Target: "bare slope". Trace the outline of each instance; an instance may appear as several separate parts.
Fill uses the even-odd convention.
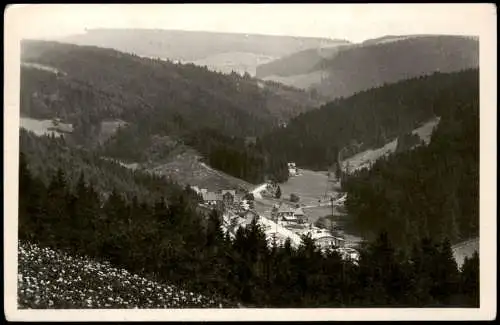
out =
[[[180,184],[196,186],[213,191],[227,189],[237,189],[242,192],[250,189],[252,185],[242,180],[212,168],[202,161],[202,157],[194,150],[188,148],[184,149],[179,149],[176,153],[172,153],[169,159],[163,163],[156,163],[149,165],[145,165],[141,166],[150,172],[166,176]]]
[[[371,166],[375,161],[383,157],[395,152],[396,148],[398,144],[398,138],[392,141],[379,148],[373,149],[369,149],[354,155],[350,157],[343,161],[344,166],[351,172],[358,170],[358,169]],[[440,118],[436,117],[428,121],[421,126],[412,131],[411,133],[418,135],[423,142],[427,144],[430,142],[431,136],[433,131],[439,122]]]

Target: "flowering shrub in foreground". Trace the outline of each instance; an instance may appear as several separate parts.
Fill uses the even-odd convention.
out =
[[[100,263],[89,259],[73,256],[47,248],[43,248],[31,243],[19,242],[18,249],[18,305],[20,309],[31,308],[41,309],[56,308],[214,308],[223,307],[222,303],[214,298],[210,298],[194,293],[185,291],[171,285],[161,284],[150,280],[122,269],[117,269],[106,263]]]

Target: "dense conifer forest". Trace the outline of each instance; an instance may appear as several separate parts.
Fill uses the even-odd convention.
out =
[[[431,74],[436,71],[449,73],[479,67],[479,39],[474,37],[450,35],[412,35],[408,36],[388,36],[376,39],[371,39],[360,43],[320,49],[311,49],[296,53],[258,66],[256,71],[259,78],[281,79],[288,83],[308,87],[331,100],[337,98],[351,96],[361,91],[408,79]]]
[[[61,169],[53,173],[47,185],[31,172],[32,162],[21,152],[19,176],[19,236],[21,240],[109,261],[114,265],[144,274],[150,274],[165,281],[203,293],[242,303],[246,307],[353,307],[478,306],[479,259],[477,254],[466,261],[462,269],[458,269],[448,240],[436,241],[429,237],[416,242],[409,253],[403,253],[384,232],[362,250],[359,263],[342,260],[339,253],[332,249],[326,254],[321,253],[310,238],[304,237],[302,245],[297,249],[292,248],[289,241],[282,247],[268,246],[263,232],[255,222],[246,228],[240,228],[232,242],[220,229],[220,217],[214,210],[206,221],[195,209],[196,198],[186,191],[177,192],[166,200],[161,198],[151,205],[134,198],[128,203],[116,189],[106,200],[101,200],[93,184],[87,183],[83,173],[74,188],[69,187],[66,173]]]
[[[158,175],[138,172],[125,168],[116,162],[104,159],[90,150],[69,146],[65,137],[38,136],[21,128],[20,133],[20,151],[30,162],[30,171],[46,185],[50,183],[50,176],[60,169],[66,172],[67,184],[70,189],[75,187],[83,171],[85,181],[93,184],[96,191],[100,197],[106,197],[114,190],[122,194],[126,200],[130,201],[135,196],[141,200],[152,202],[159,197],[181,190],[180,186]]]
[[[371,239],[382,229],[388,231],[392,242],[403,248],[410,248],[412,243],[428,236],[438,239],[448,237],[453,244],[479,235],[479,97],[451,106],[441,106],[441,121],[432,135],[430,144],[394,154],[386,158],[378,160],[371,168],[358,171],[348,177],[343,185],[348,194],[346,206],[355,226]]]
[[[428,76],[407,80],[362,92],[348,98],[335,100],[316,110],[302,114],[292,119],[286,126],[260,137],[258,142],[265,150],[286,160],[296,162],[298,166],[315,170],[327,170],[336,160],[338,150],[343,149],[343,159],[363,150],[380,147],[393,140],[408,133],[430,119],[440,116],[462,104],[478,100],[479,88],[479,78],[477,69],[453,73],[438,73]]]

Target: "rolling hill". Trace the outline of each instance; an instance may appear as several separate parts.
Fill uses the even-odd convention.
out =
[[[53,42],[33,41],[25,41],[22,45],[22,61],[26,63],[22,68],[22,78],[21,112],[31,117],[51,118],[56,114],[73,121],[76,116],[88,115],[89,119],[101,120],[107,118],[120,118],[127,122],[151,115],[157,118],[178,112],[185,120],[193,121],[217,128],[221,128],[228,133],[252,134],[270,127],[281,119],[285,119],[318,105],[319,101],[303,91],[270,83],[263,83],[251,78],[245,78],[235,74],[228,76],[215,73],[193,65],[182,65],[158,60],[146,59],[112,50],[83,46],[78,46]],[[52,69],[62,73],[52,73],[47,67]]]
[[[388,36],[366,41],[362,43],[336,47],[332,50],[324,52],[309,50],[304,51],[258,66],[256,76],[266,80],[273,80],[305,89],[310,88],[331,99],[342,97],[347,97],[361,91],[406,79],[431,74],[435,72],[454,72],[479,66],[479,40],[473,37],[440,35],[436,36],[426,35],[412,35],[410,36]]]
[[[68,142],[97,150],[102,155],[132,163],[150,162],[152,150],[161,165],[170,159],[169,152],[175,149],[176,143],[182,144],[183,140],[202,129],[209,129],[227,138],[216,147],[223,150],[237,139],[262,134],[302,112],[315,108],[323,102],[321,98],[305,91],[271,82],[265,82],[249,77],[236,74],[224,75],[191,64],[183,65],[161,60],[148,59],[112,50],[95,47],[40,41],[23,41],[22,46],[21,89],[21,116],[41,120],[61,119],[61,123],[72,124],[72,133],[66,137]],[[265,177],[262,169],[270,160],[246,147],[232,147],[232,151],[241,157],[247,166],[261,166],[245,180],[258,182]],[[210,160],[212,146],[201,147],[200,141],[191,141],[190,145],[201,152]],[[242,179],[250,172],[232,165],[232,175]],[[244,152],[250,150],[249,156]]]
[[[338,44],[340,45],[321,48],[308,49],[285,56],[277,60],[259,65],[257,69],[256,76],[266,78],[270,76],[277,76],[286,77],[304,74],[316,71],[317,65],[321,63],[325,59],[335,56],[339,51],[354,46],[350,44]]]
[[[218,71],[229,72],[233,70],[240,73],[247,72],[254,76],[256,66],[261,63],[270,61],[292,53],[311,48],[333,45],[347,42],[343,41],[321,38],[264,35],[194,31],[168,30],[136,29],[90,29],[85,34],[73,35],[59,39],[59,41],[81,45],[90,45],[115,49],[123,52],[132,53],[142,56],[174,60],[184,62],[190,62],[202,65],[206,65],[211,69]]]

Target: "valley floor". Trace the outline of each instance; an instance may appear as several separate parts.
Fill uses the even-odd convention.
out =
[[[303,169],[301,169],[299,176],[290,177],[288,181],[279,185],[281,190],[282,194],[280,199],[271,198],[266,196],[262,197],[255,196],[255,209],[258,214],[269,219],[273,205],[282,203],[287,205],[294,206],[295,204],[289,201],[291,193],[298,195],[300,199],[299,204],[307,217],[307,223],[314,224],[318,219],[332,215],[332,208],[329,199],[330,195],[333,194],[328,183],[328,179],[327,172],[319,172]],[[340,230],[340,234],[344,236],[346,240],[346,246],[355,247],[363,239],[353,233],[347,233]],[[336,217],[334,223],[341,223],[345,220],[345,216],[334,205],[333,214]]]

